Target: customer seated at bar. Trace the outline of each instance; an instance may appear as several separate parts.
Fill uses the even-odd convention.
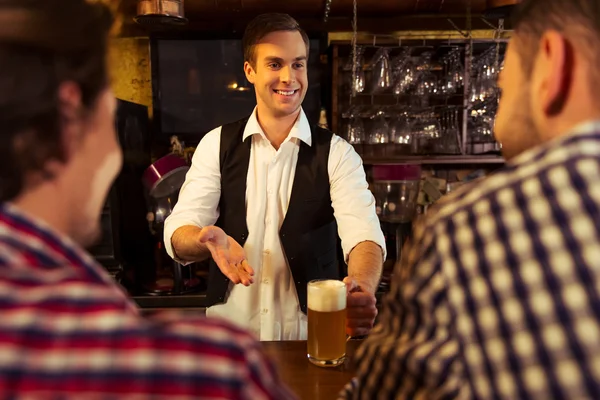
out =
[[[343,279],[347,286],[347,334],[355,336],[367,335],[372,327],[377,314],[375,297],[385,257],[385,241],[375,209],[375,200],[368,187],[361,159],[352,146],[335,134],[317,126],[311,126],[301,106],[308,88],[307,63],[309,52],[308,36],[295,20],[287,14],[270,13],[258,16],[247,25],[243,39],[244,69],[247,80],[254,86],[257,106],[247,118],[218,127],[203,137],[194,153],[191,169],[181,190],[176,206],[165,222],[164,239],[166,250],[175,260],[185,264],[211,259],[208,283],[208,316],[225,318],[250,331],[261,340],[307,340],[307,285],[312,279]]]
[[[507,160],[506,166],[480,184],[456,190],[415,228],[414,236],[397,271],[378,324],[358,352],[358,375],[340,396],[345,399],[500,399],[600,399],[600,0],[525,0],[518,7],[499,85],[502,92],[494,131]]]
[[[0,397],[37,399],[140,398],[263,399],[290,399],[295,397],[282,385],[274,368],[261,352],[259,345],[249,334],[218,321],[179,315],[165,315],[155,319],[143,318],[134,304],[103,269],[81,248],[92,243],[99,233],[99,217],[108,191],[121,166],[122,157],[114,129],[115,100],[108,84],[105,56],[112,17],[105,6],[80,0],[2,0],[0,7]]]

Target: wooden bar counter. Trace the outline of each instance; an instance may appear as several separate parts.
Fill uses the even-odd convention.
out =
[[[294,341],[262,342],[265,351],[275,363],[284,383],[302,400],[335,400],[338,394],[342,389],[355,375],[353,356],[362,341],[358,340],[351,340],[347,343],[346,360],[344,364],[335,368],[328,368],[318,367],[310,363],[307,358],[307,341]]]

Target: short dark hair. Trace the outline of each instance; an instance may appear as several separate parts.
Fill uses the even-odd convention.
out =
[[[573,43],[583,50],[592,65],[598,65],[599,69],[592,78],[595,82],[600,83],[600,28],[600,0],[523,0],[516,8],[512,18],[512,24],[521,46],[519,46],[524,69],[528,76],[532,73],[534,58],[534,54],[539,50],[538,46],[543,33],[548,30],[555,30],[572,39]]]
[[[80,88],[84,112],[94,105],[99,95],[109,84],[106,57],[109,33],[113,24],[113,16],[108,7],[97,1],[92,3],[85,0],[0,0],[0,202],[10,200],[18,196],[23,189],[25,173],[43,170],[50,159],[64,160],[64,148],[62,142],[62,127],[66,121],[60,110],[58,91],[60,84],[69,81],[76,83]]]
[[[258,16],[251,21],[247,26],[244,33],[242,41],[245,62],[249,62],[255,68],[255,46],[267,35],[273,32],[282,31],[296,31],[300,33],[307,49],[307,58],[309,50],[309,39],[307,34],[300,26],[297,21],[288,14],[278,13],[266,13]]]

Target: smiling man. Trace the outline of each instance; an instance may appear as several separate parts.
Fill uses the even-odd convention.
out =
[[[165,242],[167,250],[174,259],[184,263],[212,258],[208,287],[211,306],[206,315],[226,318],[249,330],[262,340],[294,340],[307,338],[307,282],[323,278],[344,279],[348,288],[347,334],[362,335],[369,333],[376,315],[375,295],[385,254],[385,242],[375,210],[375,201],[368,187],[361,159],[349,144],[329,131],[310,125],[301,106],[308,87],[307,64],[309,45],[308,37],[293,18],[284,14],[265,14],[259,16],[248,25],[243,39],[245,76],[255,89],[257,105],[250,117],[212,130],[202,139],[194,155],[192,167],[181,190],[178,203],[165,224]]]

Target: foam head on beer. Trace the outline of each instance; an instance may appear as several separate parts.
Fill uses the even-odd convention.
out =
[[[308,286],[308,308],[314,311],[323,312],[333,312],[345,309],[346,307],[346,286],[344,282],[333,280],[325,280],[321,281],[313,282]]]

